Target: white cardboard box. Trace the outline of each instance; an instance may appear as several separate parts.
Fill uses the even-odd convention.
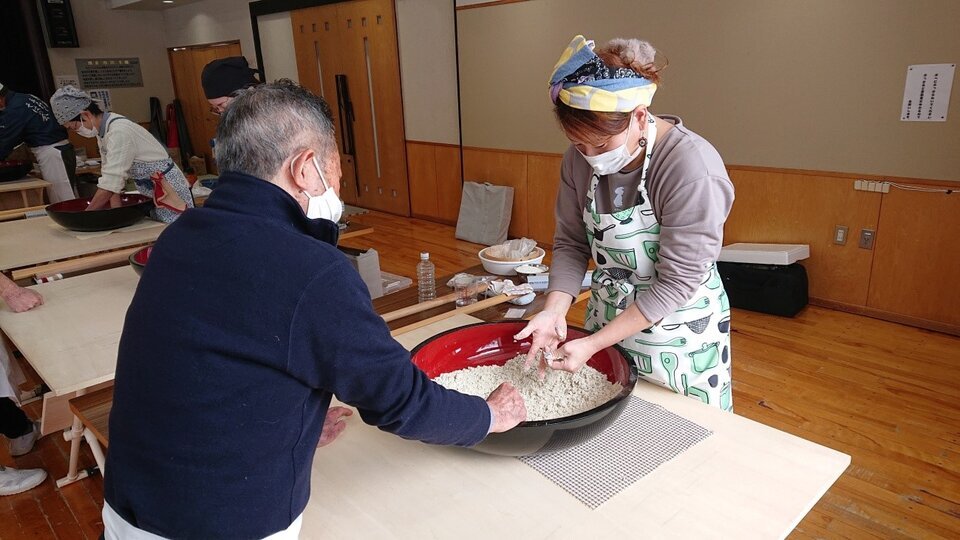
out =
[[[727,262],[775,265],[788,265],[810,257],[809,245],[801,244],[770,244],[748,243],[735,243],[722,248],[718,261]]]

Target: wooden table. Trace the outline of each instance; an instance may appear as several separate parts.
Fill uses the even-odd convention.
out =
[[[14,280],[38,274],[45,275],[63,271],[71,271],[79,266],[87,268],[124,261],[137,247],[155,241],[167,225],[159,223],[151,227],[130,231],[118,230],[104,236],[81,240],[55,223],[47,216],[0,223],[0,271],[11,272]],[[65,264],[68,259],[79,259]],[[55,261],[61,261],[56,264],[49,264]]]
[[[340,230],[339,239],[340,241],[365,235],[370,234],[374,232],[374,228],[370,226],[349,222],[348,221],[347,227]]]
[[[44,189],[50,185],[48,181],[30,176],[27,176],[20,180],[5,182],[0,182],[0,200],[2,200],[2,210],[10,210],[31,207],[44,204]],[[19,192],[19,200],[14,196],[5,195],[15,193]]]
[[[68,476],[58,481],[59,487],[83,478],[88,474],[76,470],[80,442],[84,435],[83,424],[69,411],[68,400],[87,391],[111,385],[114,378],[119,341],[125,316],[139,279],[132,268],[121,267],[42,284],[30,287],[44,296],[44,305],[23,313],[14,313],[5,306],[0,310],[0,328],[51,390],[44,398],[40,432],[44,435],[70,427],[64,435],[71,443],[70,464]],[[96,457],[99,449],[95,439],[87,438]]]
[[[713,434],[620,492],[593,511],[532,468],[514,458],[486,455],[463,449],[432,446],[395,437],[366,425],[355,415],[348,419],[349,426],[335,443],[317,450],[312,473],[312,495],[305,512],[301,538],[680,538],[784,538],[850,464],[849,456],[641,381],[634,394],[710,430]],[[460,315],[397,338],[409,349],[433,333],[478,320]]]

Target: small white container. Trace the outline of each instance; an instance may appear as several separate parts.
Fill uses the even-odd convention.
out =
[[[545,256],[545,251],[539,247],[535,247],[531,257],[525,259],[520,261],[504,261],[492,259],[485,257],[485,252],[489,247],[479,251],[478,256],[481,261],[483,268],[488,272],[499,275],[517,275],[515,268],[525,264],[540,264]]]

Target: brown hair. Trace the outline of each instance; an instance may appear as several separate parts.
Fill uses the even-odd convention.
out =
[[[574,108],[557,99],[555,103],[554,112],[561,127],[570,138],[588,143],[597,142],[620,133],[627,129],[632,113],[622,112],[597,112]],[[654,83],[659,85],[661,80],[660,71],[667,66],[666,60],[661,66],[656,63],[656,49],[648,42],[636,39],[617,39],[612,40],[595,51],[598,57],[610,68],[628,68]]]

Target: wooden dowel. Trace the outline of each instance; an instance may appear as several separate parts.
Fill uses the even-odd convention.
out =
[[[452,301],[456,301],[457,293],[453,292],[437,298],[395,310],[382,315],[383,321],[390,322],[396,320],[424,311],[438,307]],[[486,289],[486,284],[478,283],[476,294],[482,294]]]
[[[457,314],[467,314],[482,310],[502,303],[510,300],[515,297],[503,294],[495,296],[473,304],[455,309],[411,324],[391,331],[391,336],[397,336],[450,317]]]
[[[39,275],[44,276],[59,273],[75,272],[126,261],[130,255],[143,247],[143,245],[95,255],[66,260],[32,267],[15,270],[11,273],[14,281]]]

